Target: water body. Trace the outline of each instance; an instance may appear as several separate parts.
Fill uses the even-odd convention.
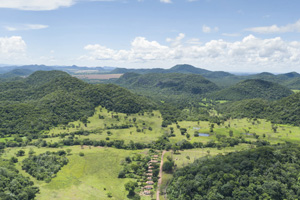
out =
[[[209,134],[205,133],[199,133],[198,135],[200,136],[209,137]]]

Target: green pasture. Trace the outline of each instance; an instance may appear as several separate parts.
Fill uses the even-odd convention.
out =
[[[93,133],[87,136],[75,136],[82,139],[88,138],[94,140],[105,140],[109,137],[109,140],[124,140],[126,144],[131,140],[135,142],[148,143],[156,140],[165,133],[170,133],[170,127],[173,127],[175,136],[169,138],[172,143],[175,143],[185,139],[191,142],[199,142],[206,143],[211,140],[216,140],[217,134],[229,137],[229,132],[233,131],[233,137],[243,137],[248,140],[255,141],[258,139],[257,138],[266,140],[271,143],[275,143],[287,141],[300,141],[300,128],[294,126],[277,124],[273,125],[277,127],[276,132],[272,129],[272,124],[270,122],[263,119],[259,119],[256,121],[248,119],[230,119],[219,125],[214,124],[213,132],[210,132],[210,122],[204,121],[184,121],[178,122],[179,128],[177,128],[177,124],[174,123],[166,128],[161,128],[162,117],[159,111],[154,111],[150,113],[126,115],[127,114],[110,112],[104,108],[97,107],[93,116],[88,118],[89,124],[88,122],[86,127],[82,122],[78,121],[69,123],[67,126],[61,126],[54,128],[49,131],[49,134],[71,133],[80,130],[92,131]],[[115,125],[123,125],[121,124],[132,125],[133,127],[122,129],[108,129],[106,128]],[[191,138],[187,139],[186,134],[181,136],[180,128],[186,128]],[[201,136],[197,137],[193,136],[195,132],[211,134],[209,137]],[[57,142],[61,140],[59,137],[45,139],[49,142]],[[104,117],[104,119],[99,119],[99,115]],[[110,135],[106,134],[109,130],[112,134]],[[150,126],[153,130],[148,130]],[[115,118],[116,114],[119,118]],[[137,120],[134,122],[134,118]]]
[[[113,199],[118,200],[123,199],[127,199],[127,191],[125,191],[124,184],[132,179],[121,179],[117,178],[119,171],[123,168],[120,164],[122,160],[124,160],[126,156],[131,156],[137,153],[145,153],[147,150],[134,151],[130,150],[120,150],[112,148],[86,147],[82,148],[79,146],[72,146],[74,147],[62,148],[64,150],[71,149],[71,155],[68,155],[69,163],[60,170],[57,175],[49,184],[42,181],[38,181],[21,169],[21,161],[28,156],[29,149],[31,148],[38,154],[48,151],[57,151],[62,149],[38,148],[34,147],[14,148],[6,148],[3,158],[9,159],[11,157],[15,155],[18,150],[22,149],[26,152],[24,157],[18,157],[19,162],[16,164],[16,168],[24,175],[30,177],[40,189],[40,194],[37,195],[37,200],[50,200],[48,199],[56,200],[79,200],[86,199],[90,200],[109,199]],[[79,151],[84,153],[83,157],[79,156]],[[109,192],[112,194],[111,198],[106,197]],[[144,197],[141,199],[149,199],[149,197]]]
[[[66,126],[62,126],[56,127],[50,130],[48,134],[53,135],[51,134],[71,133],[80,130],[94,131],[95,132],[87,136],[77,136],[82,139],[87,138],[98,140],[104,140],[108,137],[113,140],[125,140],[126,143],[132,140],[136,142],[141,142],[148,143],[156,140],[160,136],[161,136],[163,131],[161,127],[162,119],[161,115],[159,111],[154,111],[150,113],[138,114],[133,114],[128,116],[122,113],[116,113],[107,111],[105,108],[97,107],[93,116],[88,118],[89,124],[88,122],[86,127],[81,121],[71,122]],[[134,126],[129,128],[123,129],[109,129],[106,127],[110,127],[114,125],[118,125],[119,126],[124,124],[126,125],[130,125]],[[57,142],[60,139],[56,138],[48,138],[47,141]],[[107,132],[107,131],[111,131],[112,135],[108,136]],[[104,117],[104,119],[99,119],[99,115]],[[150,126],[153,130],[148,130]],[[116,114],[119,118],[115,118]],[[139,128],[141,131],[137,132]],[[134,123],[134,117],[136,120]]]
[[[15,139],[12,137],[7,137],[5,138],[0,138],[0,142],[4,142]]]

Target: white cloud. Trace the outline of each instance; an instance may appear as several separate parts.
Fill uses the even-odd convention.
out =
[[[280,27],[276,25],[260,27],[255,27],[246,29],[246,31],[257,32],[255,33],[269,34],[278,33],[295,32],[300,32],[300,20],[298,20],[298,21],[292,24],[289,24],[284,26],[280,26]]]
[[[160,2],[165,3],[172,3],[172,1],[170,0],[160,0]]]
[[[107,60],[116,62],[131,63],[143,62],[162,63],[160,62],[169,63],[179,62],[182,63],[200,63],[206,67],[213,66],[218,67],[218,69],[228,71],[228,67],[230,66],[230,70],[256,71],[260,71],[265,67],[269,67],[270,71],[286,69],[286,67],[299,66],[300,64],[300,42],[296,41],[292,42],[288,42],[283,40],[279,37],[267,39],[261,39],[251,35],[248,36],[239,41],[231,42],[223,40],[214,40],[201,44],[199,40],[193,39],[191,40],[197,42],[188,42],[184,43],[180,42],[184,36],[184,34],[179,34],[179,36],[174,39],[166,39],[171,43],[170,46],[162,45],[156,41],[150,41],[143,37],[138,37],[134,39],[129,50],[116,50],[105,47],[98,44],[85,46],[85,49],[90,53],[80,58],[84,60]],[[176,45],[171,44],[175,41]]]
[[[48,26],[47,25],[35,24],[23,24],[25,25],[11,26],[5,26],[4,28],[9,31],[15,31],[30,30],[35,30],[48,28]]]
[[[10,37],[1,37],[0,40],[0,61],[11,59],[18,59],[24,56],[25,54],[26,48],[26,44],[22,37],[18,36],[14,36]]]
[[[171,43],[171,46],[179,46],[181,43],[182,39],[186,38],[185,37],[185,34],[181,33],[174,39],[168,38],[165,40],[170,43]]]
[[[0,0],[0,8],[9,8],[23,10],[53,10],[57,9],[61,7],[68,7],[74,4],[75,2],[75,0]]]
[[[218,32],[219,28],[218,30],[218,27],[211,28],[211,27],[204,25],[202,27],[202,31],[205,33]]]

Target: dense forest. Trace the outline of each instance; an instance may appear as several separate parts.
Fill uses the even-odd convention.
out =
[[[191,95],[199,95],[215,91],[219,89],[215,84],[204,78],[200,75],[192,74],[168,73],[169,74],[154,73],[142,75],[134,73],[127,73],[114,82],[122,86],[141,91],[144,89],[146,89],[154,94],[157,93],[164,95],[180,95],[184,94]]]
[[[0,199],[7,200],[17,200],[24,199],[33,200],[38,192],[39,192],[39,188],[32,186],[35,184],[27,177],[25,177],[20,174],[19,174],[18,170],[16,170],[13,164],[13,162],[7,161],[0,158]]]
[[[220,155],[210,159],[204,158],[197,160],[192,164],[176,171],[174,177],[167,190],[169,200],[183,200],[202,199],[213,200],[224,199],[228,200],[239,199],[271,199],[275,200],[284,199],[294,200],[300,196],[300,187],[298,182],[300,169],[300,150],[299,146],[268,146],[235,153],[230,153],[224,156]]]
[[[114,73],[124,74],[130,72],[141,74],[158,73],[162,74],[163,73],[172,73],[193,74],[197,74],[201,75],[205,78],[213,82],[222,88],[226,88],[234,85],[244,80],[251,79],[259,79],[276,83],[278,83],[291,89],[300,89],[300,74],[293,72],[283,74],[273,75],[275,74],[265,72],[257,74],[253,74],[237,75],[230,73],[222,71],[210,71],[205,69],[197,68],[191,65],[184,64],[180,65],[177,65],[169,69],[156,68],[150,69],[136,69],[116,68],[109,73],[116,74]]]
[[[66,152],[62,150],[61,151],[55,152],[50,152],[48,151],[42,154],[38,155],[32,155],[32,154],[27,158],[22,161],[22,169],[34,177],[38,180],[43,180],[47,182],[50,182],[51,180],[62,167],[68,163],[68,159],[66,157]]]
[[[298,126],[300,125],[300,115],[299,117],[300,109],[300,93],[296,93],[289,96],[276,101],[271,102],[266,100],[260,99],[252,99],[233,102],[223,103],[225,104],[220,104],[216,107],[219,112],[224,114],[225,117],[240,118],[246,117],[251,118],[262,118],[270,120],[274,123],[291,124]]]
[[[82,119],[83,120],[94,113],[95,107],[100,105],[110,110],[125,113],[136,113],[144,110],[153,108],[154,104],[142,97],[135,95],[124,89],[115,85],[109,84],[102,84],[94,85],[88,84],[61,71],[52,71],[46,72],[42,71],[38,71],[24,79],[15,81],[5,82],[0,84],[0,133],[4,135],[11,134],[19,134],[38,133],[43,130],[47,130],[51,127],[60,124],[66,124],[71,121]]]
[[[225,100],[236,101],[246,99],[260,98],[268,100],[274,100],[289,96],[290,95],[294,93],[289,89],[284,86],[271,82],[258,79],[248,79],[228,88],[222,90],[214,93],[211,96],[212,98],[221,100]]]

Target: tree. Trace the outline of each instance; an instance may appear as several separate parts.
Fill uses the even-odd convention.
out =
[[[190,134],[188,132],[186,135],[187,140],[188,139],[190,138]]]
[[[162,168],[163,170],[163,171],[167,172],[171,172],[173,168],[174,164],[174,162],[170,161],[165,161]]]
[[[28,152],[30,156],[34,154],[35,152],[31,147],[29,151],[30,152]]]
[[[180,128],[181,135],[184,135],[186,133],[187,129],[185,128]]]
[[[229,136],[232,137],[233,137],[233,131],[231,130],[229,130]]]
[[[85,153],[81,152],[80,151],[79,156],[83,157],[85,155],[83,154]]]
[[[134,193],[135,187],[139,186],[138,185],[137,182],[130,181],[128,182],[124,185],[125,187],[125,191],[126,189],[129,193],[128,196],[134,196],[135,192]]]
[[[172,149],[174,154],[176,154],[176,153],[180,148],[180,147],[174,144],[175,145],[172,145],[171,149]]]
[[[66,150],[68,154],[69,156],[70,154],[72,150],[73,149],[68,149]]]
[[[25,151],[23,150],[19,150],[16,154],[16,156],[24,156],[25,155]]]

